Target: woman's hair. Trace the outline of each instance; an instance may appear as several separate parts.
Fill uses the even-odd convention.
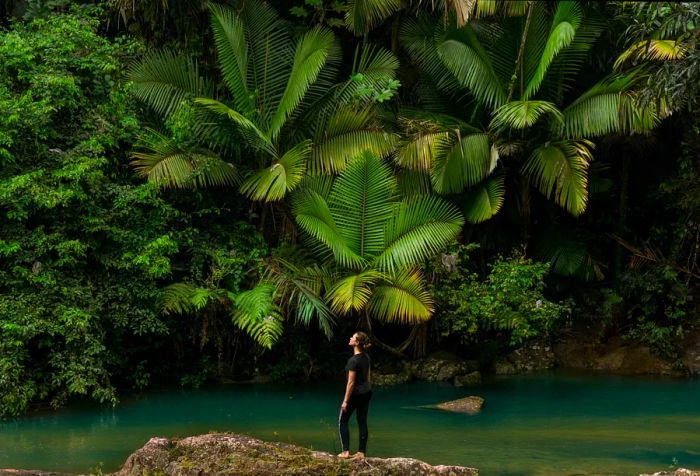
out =
[[[371,346],[370,338],[369,337],[366,333],[359,331],[355,333],[356,337],[359,347],[363,350],[368,350]]]

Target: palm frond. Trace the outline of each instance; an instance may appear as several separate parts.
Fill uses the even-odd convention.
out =
[[[384,246],[385,233],[384,226],[392,214],[392,202],[395,197],[397,186],[390,168],[371,152],[365,152],[350,162],[346,170],[336,179],[329,200],[334,219],[345,242],[358,255],[369,260],[380,253]]]
[[[200,75],[198,64],[195,60],[184,55],[170,51],[169,50],[151,52],[140,62],[132,66],[128,72],[129,79],[133,84],[131,91],[134,95],[154,109],[158,113],[166,117],[171,115],[179,107],[183,100],[195,97],[210,97],[213,93],[213,87],[211,82]]]
[[[420,68],[436,88],[450,94],[458,94],[461,88],[460,84],[438,54],[438,39],[442,34],[442,26],[438,23],[433,22],[426,16],[421,16],[417,18],[409,18],[402,23],[400,38],[400,43],[408,52],[410,57]]]
[[[445,153],[434,156],[434,164],[431,173],[431,179],[434,189],[440,194],[456,193],[462,191],[465,187],[474,185],[485,179],[493,169],[498,158],[496,149],[491,147],[487,133],[478,133],[459,138],[454,146]]]
[[[182,315],[195,312],[195,308],[192,302],[191,298],[197,287],[188,283],[174,283],[160,290],[157,300],[157,305],[162,315]]]
[[[591,137],[615,133],[627,133],[642,132],[650,130],[669,112],[662,105],[659,109],[653,104],[641,106],[635,99],[634,94],[630,90],[637,80],[636,70],[623,75],[612,75],[597,84],[583,94],[563,111],[563,123],[557,132],[564,137],[570,138]]]
[[[562,114],[556,106],[552,102],[533,100],[521,100],[519,101],[511,101],[498,108],[494,113],[490,126],[492,129],[524,129],[533,125],[538,121],[543,114],[551,114],[556,122],[563,122]]]
[[[461,229],[464,219],[454,206],[436,196],[414,195],[404,200],[395,207],[393,215],[386,225],[386,239],[384,251],[376,259],[376,265],[381,269],[392,271],[417,265],[423,260],[433,256],[454,240]]]
[[[385,157],[393,151],[398,138],[396,134],[385,132],[371,122],[373,117],[370,108],[358,110],[347,107],[338,110],[323,122],[317,135],[309,169],[316,173],[339,173],[344,170],[350,160],[365,151],[369,151],[380,157]]]
[[[683,58],[686,54],[688,50],[687,46],[681,43],[677,40],[669,39],[648,39],[636,43],[632,45],[619,56],[614,65],[614,69],[618,69],[625,63],[629,61],[649,60],[652,61],[675,61]]]
[[[326,200],[314,190],[302,188],[293,195],[292,206],[296,221],[300,229],[331,250],[336,260],[341,266],[354,269],[361,268],[366,261],[352,249],[348,245],[337,224]]]
[[[400,0],[348,0],[345,21],[347,28],[357,36],[365,35],[372,29],[380,24],[400,8],[401,4]]]
[[[261,170],[245,181],[240,191],[253,200],[258,200],[267,202],[281,200],[289,192],[298,186],[304,177],[306,169],[306,163],[311,154],[311,141],[307,140],[298,144],[288,151],[277,161],[271,166]]]
[[[237,13],[232,9],[221,5],[209,4],[211,15],[211,23],[218,54],[218,63],[223,74],[223,79],[232,94],[236,109],[241,112],[243,116],[250,117],[255,107],[252,94],[248,86],[248,47],[244,25]]]
[[[539,63],[533,75],[529,80],[522,98],[521,99],[526,100],[536,93],[540,86],[550,65],[557,54],[563,49],[570,45],[574,38],[577,30],[581,24],[583,13],[581,8],[576,2],[560,1],[558,3],[544,50],[540,56]]]
[[[473,30],[467,25],[459,30],[459,34],[447,38],[437,46],[437,52],[448,70],[452,73],[462,86],[466,87],[476,98],[490,108],[495,109],[506,102],[506,93],[500,79],[495,72],[488,55],[479,42]]]
[[[267,2],[260,1],[243,2],[239,15],[245,27],[249,55],[248,60],[248,84],[255,84],[255,95],[256,113],[255,122],[262,131],[269,131],[272,117],[278,112],[280,100],[288,84],[290,69],[294,59],[295,51],[289,24],[285,22]]]
[[[347,105],[357,100],[359,90],[364,87],[370,86],[376,89],[381,89],[387,81],[395,79],[397,70],[399,66],[399,61],[393,53],[385,49],[372,44],[366,45],[358,45],[355,51],[351,75],[346,81],[339,85],[335,94],[335,100],[340,104]],[[363,78],[359,81],[354,79],[356,78]]]
[[[235,124],[242,134],[247,140],[247,144],[253,148],[263,150],[269,154],[276,156],[276,152],[268,136],[261,131],[257,125],[243,115],[219,101],[211,99],[201,98],[196,98],[194,103],[210,111],[228,118]]]
[[[234,185],[239,182],[239,176],[232,164],[225,162],[210,151],[202,150],[191,150],[183,149],[168,137],[152,129],[145,129],[135,147],[142,149],[132,153],[132,163],[138,174],[164,187],[181,188],[191,188],[213,186]]]
[[[282,317],[278,307],[274,301],[275,286],[268,284],[261,284],[252,289],[240,293],[234,297],[235,306],[232,316],[233,323],[254,339],[257,344],[269,349],[277,342],[283,331]]]
[[[317,28],[303,35],[297,44],[291,71],[288,76],[287,85],[271,119],[268,135],[273,140],[277,137],[285,121],[300,103],[311,84],[315,81],[326,62],[334,42],[334,35],[328,30]]]
[[[338,280],[334,284],[327,292],[326,299],[330,301],[332,310],[339,313],[346,314],[353,310],[358,311],[364,309],[372,294],[376,283],[384,276],[378,270],[369,269],[359,273],[348,276]]]
[[[429,173],[425,172],[418,172],[411,170],[401,170],[397,175],[397,180],[401,197],[402,196],[407,197],[413,195],[428,195],[434,192],[433,191]]]
[[[376,286],[367,306],[370,313],[377,318],[385,322],[405,324],[415,324],[427,321],[433,313],[434,305],[432,298],[425,285],[424,279],[420,272],[414,269],[407,269],[387,279],[385,283]]]
[[[587,182],[588,182],[587,173],[588,165],[592,159],[590,151],[593,143],[582,141],[564,141],[548,143],[535,149],[530,157],[523,167],[522,172],[530,178],[538,189],[548,198],[554,198],[555,202],[574,216],[582,214],[586,209],[588,197]]]
[[[436,156],[445,155],[449,151],[451,144],[449,132],[444,131],[434,132],[419,132],[408,138],[397,150],[394,159],[397,165],[408,170],[426,172],[431,170]]]
[[[480,223],[491,218],[499,212],[503,204],[505,197],[504,175],[492,177],[470,190],[464,200],[464,211],[466,220],[472,223]]]

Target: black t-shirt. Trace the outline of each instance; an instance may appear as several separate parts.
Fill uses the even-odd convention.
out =
[[[368,379],[368,377],[370,370],[370,359],[368,355],[364,353],[358,353],[349,358],[345,367],[345,371],[356,371],[355,385],[353,390],[353,394],[363,394],[369,392],[371,389],[371,385]]]

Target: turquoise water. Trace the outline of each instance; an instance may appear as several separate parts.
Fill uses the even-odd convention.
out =
[[[448,384],[413,383],[389,388],[377,388],[370,409],[370,455],[415,457],[434,464],[454,464],[478,467],[483,475],[638,474],[666,469],[675,460],[681,467],[700,468],[700,381],[663,379],[648,380],[592,375],[541,375],[495,378],[472,388],[455,388]],[[0,468],[25,468],[84,473],[101,463],[104,471],[116,470],[129,454],[153,436],[186,436],[212,431],[242,432],[268,440],[290,442],[329,452],[339,452],[336,423],[344,382],[306,386],[252,385],[241,384],[206,390],[155,392],[125,399],[116,410],[83,405],[0,423]],[[481,414],[470,416],[420,408],[425,405],[469,395],[482,395],[487,401]],[[356,427],[351,427],[352,444],[356,445]]]

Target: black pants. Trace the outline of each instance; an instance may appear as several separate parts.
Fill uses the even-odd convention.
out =
[[[353,412],[358,411],[356,416],[359,429],[359,452],[366,453],[366,449],[368,437],[367,417],[369,405],[372,395],[372,391],[362,394],[352,394],[349,400],[345,412],[341,411],[339,417],[339,430],[343,451],[349,451],[349,434],[348,423]]]

